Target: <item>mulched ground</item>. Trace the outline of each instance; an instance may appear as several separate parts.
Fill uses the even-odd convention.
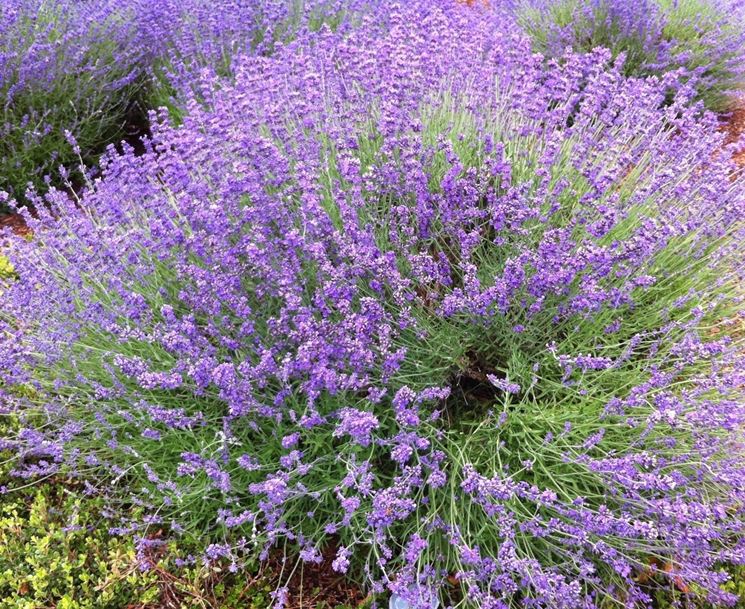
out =
[[[736,141],[745,134],[745,97],[740,99],[738,104],[734,111],[724,117],[723,124],[723,128],[728,132],[727,143],[731,143]],[[733,157],[739,166],[745,166],[745,149]]]
[[[0,230],[7,227],[10,227],[14,233],[23,236],[27,235],[30,231],[22,217],[18,214],[5,214],[0,216]]]
[[[361,607],[368,599],[358,587],[344,576],[334,571],[331,566],[336,554],[336,546],[330,543],[322,553],[323,561],[318,564],[284,561],[281,553],[277,552],[261,565],[256,573],[230,573],[227,568],[219,570],[200,582],[197,590],[189,578],[162,567],[158,560],[164,557],[165,549],[162,545],[145,551],[157,576],[158,599],[155,604],[144,606],[131,606],[126,609],[177,609],[183,606],[184,601],[198,599],[206,608],[223,606],[225,589],[231,590],[231,607],[240,606],[243,601],[248,606],[256,606],[258,590],[264,602],[271,603],[271,593],[281,587],[287,587],[285,609],[332,609],[338,607]]]
[[[288,596],[286,609],[303,609],[327,606],[332,608],[338,606],[357,607],[366,599],[358,587],[353,584],[344,576],[336,572],[330,566],[336,554],[335,545],[328,545],[323,554],[323,561],[319,564],[308,563],[299,565],[292,577],[288,581],[280,582],[277,576],[272,577],[275,583],[282,583],[288,587]],[[268,572],[276,574],[282,572],[282,565],[279,556],[270,560],[268,566]]]

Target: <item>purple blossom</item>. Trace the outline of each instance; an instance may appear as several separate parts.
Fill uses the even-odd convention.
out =
[[[358,445],[365,447],[370,445],[372,432],[379,427],[379,421],[375,415],[369,412],[357,410],[352,408],[344,408],[339,413],[339,417],[340,421],[333,433],[333,437],[339,437],[345,435],[349,435]]]
[[[496,376],[492,374],[488,374],[487,378],[491,384],[503,391],[508,393],[517,394],[521,393],[521,388],[519,384],[510,382],[508,379],[503,379]]]
[[[341,573],[346,573],[349,568],[350,563],[349,559],[352,554],[351,550],[343,546],[342,546],[337,550],[337,554],[332,562],[332,567],[334,571]]]

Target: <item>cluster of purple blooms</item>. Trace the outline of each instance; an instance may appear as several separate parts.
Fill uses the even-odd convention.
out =
[[[21,96],[34,92],[47,92],[53,89],[59,80],[71,76],[99,79],[105,76],[104,71],[111,68],[111,62],[103,62],[94,52],[95,45],[107,41],[116,63],[129,67],[137,63],[142,58],[133,56],[136,32],[128,10],[117,9],[117,2],[74,2],[67,0],[7,0],[3,3],[0,24],[0,88],[3,106],[7,109]],[[131,67],[111,88],[117,88],[132,81],[137,76]]]
[[[601,48],[585,55],[568,50],[552,61],[532,52],[532,41],[496,10],[445,0],[365,4],[343,28],[302,26],[266,53],[256,41],[231,58],[229,79],[207,69],[183,92],[185,115],[178,126],[163,112],[151,113],[152,133],[143,153],[109,151],[100,172],[74,199],[58,190],[35,199],[37,218],[25,213],[34,238],[2,238],[17,276],[0,284],[0,404],[17,434],[0,442],[15,458],[14,476],[21,481],[65,471],[110,494],[117,532],[137,536],[143,549],[163,542],[148,535],[153,527],[210,540],[203,557],[237,564],[246,556],[268,557],[285,547],[305,562],[319,563],[328,547],[338,548],[331,568],[362,577],[372,592],[393,592],[421,609],[440,597],[447,606],[566,608],[645,607],[664,588],[682,604],[701,598],[731,604],[721,564],[745,563],[745,377],[742,294],[745,185],[713,117],[682,86],[671,100],[678,73],[642,79],[625,77],[622,59]]]
[[[267,56],[297,36],[306,36],[326,26],[342,34],[362,25],[365,16],[376,15],[376,20],[364,23],[379,30],[387,17],[386,4],[367,0],[196,0],[148,2],[141,0],[6,0],[0,7],[0,95],[5,111],[0,127],[0,187],[21,200],[30,186],[42,192],[67,180],[68,173],[78,173],[81,153],[85,164],[94,164],[105,145],[147,132],[143,109],[167,106],[176,118],[191,95],[203,102],[210,98],[216,78],[231,80],[235,58],[245,54]],[[623,57],[625,74],[644,75],[677,72],[676,87],[690,87],[710,108],[721,109],[728,104],[728,90],[737,88],[745,76],[745,6],[741,0],[646,0],[638,3],[624,0],[495,0],[489,2],[466,2],[478,11],[491,4],[490,19],[501,22],[502,29],[525,30],[533,39],[533,48],[548,57],[560,59],[567,47],[583,52],[602,46]]]
[[[172,108],[177,108],[190,93],[208,99],[212,90],[198,86],[206,74],[229,78],[234,72],[233,59],[244,54],[264,56],[272,54],[276,48],[298,36],[303,36],[318,30],[324,25],[340,32],[353,26],[372,4],[369,0],[255,0],[251,2],[236,0],[223,0],[216,2],[209,0],[164,0],[144,8],[139,14],[139,27],[159,53],[151,74],[155,90],[155,101],[167,101]],[[162,99],[163,92],[172,99]]]

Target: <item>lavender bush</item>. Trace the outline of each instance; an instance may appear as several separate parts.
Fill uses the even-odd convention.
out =
[[[132,14],[136,9],[136,3],[53,0],[4,0],[0,9],[0,143],[0,188],[22,198],[29,185],[42,188],[50,179],[58,184],[59,167],[76,167],[79,161],[76,149],[79,145],[84,162],[92,162],[104,145],[120,136],[125,114],[145,64],[148,51],[139,44]]]
[[[508,0],[506,5],[515,13],[517,20],[533,39],[536,50],[552,57],[559,57],[568,46],[576,50],[589,51],[599,46],[611,49],[615,55],[625,55],[624,73],[639,76],[678,70],[683,74],[682,80],[695,89],[699,97],[713,110],[726,110],[732,103],[731,92],[741,89],[745,80],[745,4],[740,0],[642,0],[635,2],[619,0],[562,0],[558,2],[539,0]]]
[[[64,472],[109,495],[114,532],[136,536],[145,561],[154,528],[203,539],[204,557],[238,568],[243,559],[287,554],[287,574],[334,549],[333,569],[362,581],[374,592],[392,591],[423,609],[437,596],[446,606],[571,608],[651,606],[657,590],[667,590],[677,603],[732,603],[721,564],[745,562],[745,489],[742,300],[745,189],[713,116],[687,103],[685,90],[664,106],[673,78],[626,79],[609,51],[566,55],[548,63],[493,12],[444,1],[384,5],[351,31],[302,33],[267,56],[245,55],[234,60],[235,82],[201,82],[210,104],[192,95],[180,127],[157,115],[145,155],[110,153],[98,178],[74,201],[53,190],[37,219],[28,217],[34,239],[5,238],[17,277],[0,287],[0,388],[5,416],[18,432],[0,444],[12,457],[18,484]],[[288,590],[279,588],[274,601],[281,607]]]
[[[240,52],[269,53],[275,42],[285,40],[297,31],[318,29],[323,22],[339,27],[348,11],[362,8],[361,2],[279,0],[245,3],[228,0],[217,2],[194,0],[187,2],[124,0],[99,2],[62,0],[9,0],[0,7],[0,99],[4,105],[0,130],[0,189],[22,198],[29,186],[42,189],[51,182],[59,186],[59,171],[77,170],[80,162],[92,166],[105,146],[125,136],[124,125],[144,105],[169,105],[176,116],[186,90],[191,91],[201,72],[230,75],[232,56]]]

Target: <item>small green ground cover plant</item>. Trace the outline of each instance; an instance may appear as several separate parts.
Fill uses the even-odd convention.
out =
[[[4,609],[35,609],[52,606],[61,609],[120,609],[127,606],[153,606],[159,594],[155,574],[140,572],[134,546],[131,542],[110,535],[100,514],[102,505],[84,497],[78,490],[67,491],[63,484],[39,485],[27,492],[20,492],[11,497],[3,497],[0,503],[0,606]]]
[[[276,581],[269,574],[263,575],[247,569],[237,575],[218,565],[182,565],[163,552],[152,554],[150,568],[142,569],[142,561],[132,540],[109,533],[110,520],[106,516],[106,502],[100,497],[91,496],[69,480],[52,480],[0,497],[0,609],[35,609],[50,607],[57,609],[163,609],[264,609],[271,604],[271,593],[276,589]],[[342,605],[324,605],[320,601],[312,604],[313,609],[352,609]],[[313,590],[309,587],[305,597],[313,598]]]

